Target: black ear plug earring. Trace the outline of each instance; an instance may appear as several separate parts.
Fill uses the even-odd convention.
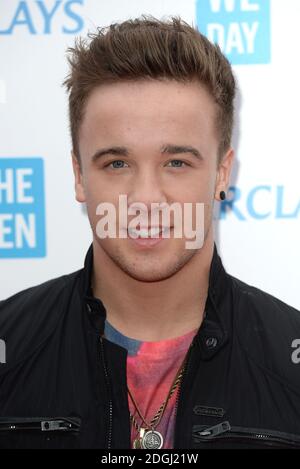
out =
[[[226,199],[226,195],[225,191],[220,191],[220,198],[222,201]]]

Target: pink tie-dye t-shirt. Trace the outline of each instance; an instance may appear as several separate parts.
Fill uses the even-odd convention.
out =
[[[127,384],[146,422],[150,422],[167,396],[177,372],[181,366],[190,345],[198,329],[196,329],[182,336],[170,339],[152,342],[140,341],[126,337],[114,328],[106,321],[105,330],[105,338],[120,345],[128,350],[127,363]],[[170,399],[160,422],[155,429],[162,434],[164,441],[163,448],[173,448],[174,429],[175,421],[175,405],[178,387]],[[139,425],[141,421],[136,411],[131,399],[128,394],[128,400],[130,413],[134,415]],[[131,447],[138,434],[137,430],[132,425],[131,430]]]

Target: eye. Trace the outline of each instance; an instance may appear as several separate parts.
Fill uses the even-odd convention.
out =
[[[179,168],[186,166],[188,166],[188,164],[181,160],[172,160],[167,164],[172,163],[172,167]]]
[[[123,168],[126,163],[122,160],[117,160],[113,161],[107,164],[105,167],[109,167],[115,169],[119,169]]]

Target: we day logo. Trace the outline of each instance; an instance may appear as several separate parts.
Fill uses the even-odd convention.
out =
[[[44,175],[43,162],[42,158],[0,158],[0,258],[44,257],[46,255],[45,240],[45,218],[44,195]]]
[[[196,7],[197,26],[200,31],[207,36],[212,43],[217,43],[232,64],[266,64],[271,62],[271,37],[270,14],[270,0],[197,0]]]

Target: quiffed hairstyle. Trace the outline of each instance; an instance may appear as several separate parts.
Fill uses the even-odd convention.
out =
[[[69,93],[69,112],[70,128],[73,151],[80,163],[80,158],[78,140],[78,132],[83,119],[86,102],[91,92],[94,88],[105,84],[131,80],[152,79],[171,79],[183,82],[197,80],[206,87],[217,105],[217,113],[216,126],[220,140],[219,149],[219,160],[230,147],[234,115],[234,101],[236,85],[230,64],[221,51],[218,45],[214,45],[196,29],[177,16],[164,21],[144,15],[140,18],[113,24],[104,28],[97,28],[97,33],[89,33],[86,40],[80,37],[75,39],[75,46],[67,49],[67,57],[70,67],[70,72],[63,83]]]

